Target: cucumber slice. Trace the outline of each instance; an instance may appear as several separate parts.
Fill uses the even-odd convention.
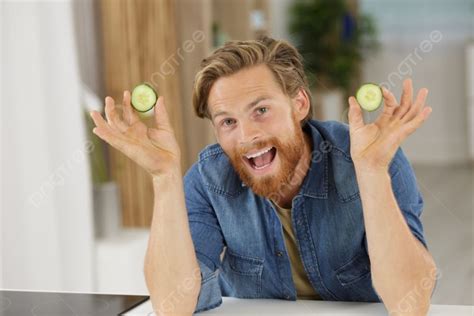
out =
[[[366,83],[361,86],[358,90],[356,94],[356,98],[358,102],[363,109],[367,111],[374,111],[379,108],[382,103],[383,97],[381,88],[377,85],[372,83]]]
[[[134,108],[139,112],[146,112],[150,110],[155,106],[158,96],[153,87],[146,83],[143,83],[136,86],[133,90],[131,96],[131,103]]]

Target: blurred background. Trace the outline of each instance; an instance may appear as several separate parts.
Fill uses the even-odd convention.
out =
[[[402,145],[415,170],[425,202],[423,218],[426,239],[440,271],[433,303],[473,305],[474,260],[473,256],[474,134],[474,2],[470,0],[351,0],[344,1],[298,0],[99,0],[11,1],[1,0],[0,5],[0,57],[1,147],[0,288],[66,291],[147,294],[142,270],[152,213],[153,193],[149,176],[140,167],[90,133],[93,125],[87,113],[92,110],[103,111],[104,97],[110,94],[120,106],[123,91],[143,81],[151,84],[164,96],[183,154],[183,172],[192,164],[203,146],[215,142],[210,122],[195,118],[191,103],[193,79],[201,60],[226,41],[232,39],[253,39],[266,35],[294,43],[303,55],[314,98],[316,119],[347,122],[347,100],[362,82],[374,82],[385,86],[400,96],[403,78],[412,77],[416,90],[426,86],[430,91],[427,103],[434,108],[429,120]],[[152,113],[144,113],[141,119],[152,125]],[[376,112],[365,116],[369,122],[378,116]]]

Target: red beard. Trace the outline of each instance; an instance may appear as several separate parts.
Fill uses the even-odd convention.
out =
[[[240,178],[245,184],[251,188],[254,193],[260,196],[269,198],[273,200],[277,199],[286,187],[290,186],[294,178],[299,160],[302,159],[304,152],[304,137],[302,129],[298,121],[293,117],[295,134],[289,141],[283,142],[278,139],[273,137],[265,141],[257,141],[250,146],[245,148],[238,148],[232,151],[229,156],[230,161]],[[244,160],[244,154],[252,150],[258,150],[270,147],[276,147],[275,160],[277,154],[280,160],[280,167],[275,174],[262,176],[256,176],[249,171]]]

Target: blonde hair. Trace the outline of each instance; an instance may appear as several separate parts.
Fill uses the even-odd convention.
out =
[[[197,116],[201,118],[210,118],[210,114],[208,108],[208,99],[210,90],[215,81],[222,77],[231,75],[242,69],[262,64],[267,65],[272,72],[277,82],[285,94],[291,97],[295,97],[301,88],[305,90],[310,102],[310,109],[307,116],[303,119],[302,124],[312,118],[312,99],[307,80],[304,72],[303,61],[302,57],[294,46],[283,40],[276,40],[268,37],[264,37],[259,40],[237,41],[229,41],[223,46],[214,51],[210,56],[202,60],[201,64],[201,68],[195,76],[192,100],[194,109]]]

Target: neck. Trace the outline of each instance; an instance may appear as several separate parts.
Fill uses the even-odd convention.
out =
[[[292,178],[288,185],[282,191],[276,199],[272,200],[282,208],[291,208],[293,199],[299,191],[305,177],[308,172],[310,164],[311,158],[311,143],[312,145],[311,137],[305,133],[303,133],[304,137],[304,151],[302,157],[299,161],[296,167]]]

